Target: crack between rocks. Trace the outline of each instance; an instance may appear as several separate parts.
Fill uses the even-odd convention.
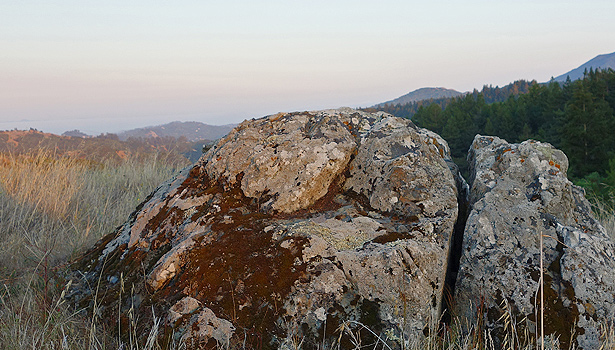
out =
[[[458,216],[454,226],[450,241],[449,252],[447,259],[447,268],[445,277],[443,293],[442,293],[439,313],[441,318],[441,323],[448,325],[452,319],[452,315],[451,311],[454,305],[455,285],[460,266],[465,226],[471,209],[470,202],[470,190],[468,184],[458,171],[456,184],[458,193]]]

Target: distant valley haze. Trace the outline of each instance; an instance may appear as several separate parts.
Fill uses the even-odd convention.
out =
[[[615,2],[599,0],[585,1],[496,2],[490,1],[444,2],[342,0],[334,2],[321,0],[297,2],[280,0],[217,2],[184,1],[181,5],[159,1],[110,1],[88,5],[76,0],[54,2],[9,0],[0,5],[0,130],[33,128],[58,134],[76,129],[91,135],[111,133],[177,121],[194,121],[214,125],[236,124],[246,119],[287,111],[348,107],[366,107],[389,101],[421,88],[438,87],[464,92],[490,84],[502,86],[519,79],[548,81],[599,55],[613,52]]]

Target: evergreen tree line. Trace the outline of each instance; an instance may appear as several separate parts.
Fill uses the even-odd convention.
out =
[[[504,101],[491,103],[492,95],[487,97],[482,93],[472,93],[452,100],[443,107],[438,104],[421,105],[411,119],[419,126],[427,128],[438,133],[448,141],[453,158],[467,176],[466,154],[476,134],[491,135],[500,137],[510,142],[520,142],[531,139],[547,142],[564,151],[568,157],[570,165],[568,176],[574,181],[601,196],[612,196],[615,185],[615,70],[587,70],[583,79],[574,81],[567,80],[564,84],[553,82],[546,84],[527,83],[528,93],[510,94]]]
[[[424,100],[402,104],[386,104],[375,109],[368,108],[367,111],[377,111],[377,110],[386,112],[395,116],[410,119],[417,113],[420,108],[427,107],[432,105],[437,106],[441,109],[446,108],[448,104],[455,100],[452,98],[444,97],[446,98],[443,98]]]
[[[481,91],[474,89],[471,95],[476,96],[480,94],[482,95],[486,103],[502,102],[507,100],[511,96],[516,96],[520,94],[527,93],[532,85],[536,84],[536,81],[519,80],[502,87],[496,87],[484,85]],[[398,117],[407,118],[412,118],[418,112],[420,108],[427,108],[436,105],[443,109],[458,98],[448,98],[443,98],[423,100],[404,104],[386,104],[375,109],[365,109],[368,110],[380,110]]]

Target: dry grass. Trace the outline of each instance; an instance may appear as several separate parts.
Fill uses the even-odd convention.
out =
[[[615,240],[615,197],[611,197],[610,201],[601,201],[594,198],[592,200],[592,209],[596,217],[602,224],[610,235],[611,239]]]
[[[85,164],[76,159],[68,158],[56,158],[49,152],[42,151],[33,155],[26,155],[17,157],[0,155],[0,164],[1,168],[0,181],[3,191],[19,204],[26,204],[46,214],[62,218],[66,214],[73,197],[81,185],[78,181],[85,169]]]
[[[140,202],[161,183],[169,178],[185,164],[171,162],[153,157],[144,161],[128,160],[122,163],[104,162],[97,164],[72,158],[56,157],[52,152],[40,151],[35,154],[15,156],[0,155],[0,275],[0,349],[117,349],[118,341],[106,335],[105,329],[93,328],[92,323],[77,316],[64,305],[63,294],[66,286],[56,273],[70,260],[89,247],[97,240],[123,222]],[[142,349],[136,343],[128,349]]]
[[[0,349],[135,349],[151,350],[161,348],[156,341],[160,319],[155,318],[147,338],[136,332],[139,315],[131,313],[129,339],[123,342],[116,338],[96,319],[85,319],[66,305],[63,298],[68,282],[58,277],[57,271],[101,237],[122,223],[142,200],[158,185],[172,176],[181,166],[156,157],[143,161],[129,161],[119,164],[105,162],[98,164],[69,158],[55,157],[53,153],[42,151],[32,155],[13,157],[0,155],[0,293]],[[443,333],[433,328],[427,337],[420,339],[409,339],[395,329],[376,335],[378,342],[370,347],[381,349],[395,348],[409,350],[456,349],[496,349],[494,343],[480,321],[474,322],[455,318]],[[516,331],[517,321],[507,311],[507,305],[502,305],[503,315],[501,320],[507,333],[506,341],[509,349],[537,349],[536,345],[519,342]],[[595,207],[596,214],[615,240],[615,214],[612,207],[599,202]],[[362,344],[358,332],[372,331],[357,323],[346,322],[337,332],[354,340],[356,350],[369,344]],[[606,322],[603,326],[603,349],[615,349],[615,325]],[[557,349],[557,339],[547,339],[547,349]],[[287,347],[300,349],[303,343],[301,338]],[[183,349],[183,344],[174,344],[172,348]]]

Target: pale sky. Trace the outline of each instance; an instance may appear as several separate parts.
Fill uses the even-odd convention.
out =
[[[597,55],[615,52],[615,1],[539,1],[396,1],[336,0],[224,1],[60,0],[56,1],[2,0],[0,4],[0,130],[36,128],[43,131],[59,133],[76,128],[90,134],[117,131],[180,120],[219,124],[235,123],[283,111],[312,110],[345,106],[364,107],[395,98],[421,87],[443,87],[466,91],[489,84],[502,86],[519,79],[544,81],[573,69]]]

